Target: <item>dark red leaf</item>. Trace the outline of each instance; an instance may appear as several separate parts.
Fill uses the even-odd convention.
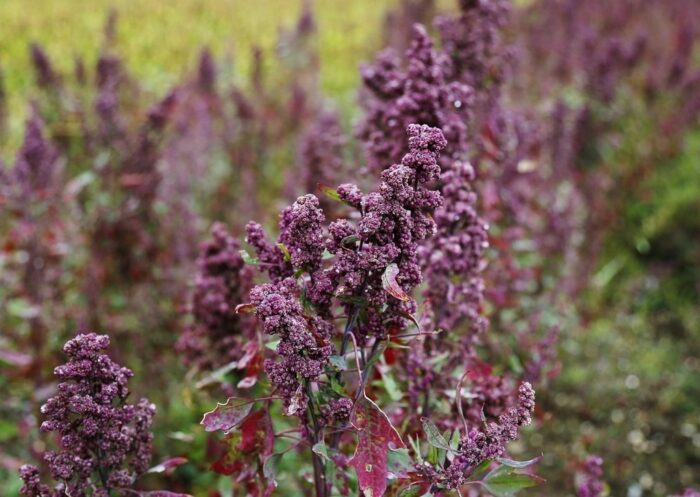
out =
[[[365,496],[370,497],[383,497],[387,484],[387,468],[388,452],[390,448],[405,448],[400,436],[389,420],[385,413],[371,400],[364,398],[359,401],[353,414],[352,423],[358,430],[358,443],[355,453],[349,463],[357,472],[359,485]]]

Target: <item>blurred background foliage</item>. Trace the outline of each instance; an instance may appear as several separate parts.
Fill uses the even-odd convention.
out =
[[[222,58],[237,69],[225,72],[241,79],[251,72],[250,50],[256,45],[268,53],[275,49],[280,27],[293,25],[300,13],[300,2],[287,0],[172,0],[165,2],[157,0],[32,0],[30,7],[24,0],[4,0],[0,8],[0,65],[5,74],[14,136],[21,130],[22,116],[26,115],[26,98],[31,92],[32,70],[28,52],[29,43],[37,42],[44,47],[59,70],[70,71],[77,57],[82,57],[89,66],[97,59],[103,39],[103,28],[107,13],[112,9],[120,14],[117,41],[119,54],[145,90],[160,94],[179,81],[195,63],[201,47],[208,46],[218,58]],[[355,98],[353,91],[359,83],[358,63],[368,60],[381,44],[382,25],[386,12],[398,4],[398,0],[351,1],[323,0],[314,4],[314,13],[318,27],[318,48],[322,88],[349,110]],[[453,2],[441,0],[437,4],[442,8],[454,8]]]
[[[591,452],[603,455],[609,495],[666,495],[700,483],[700,130],[696,126],[685,133],[678,152],[659,159],[639,154],[647,142],[662,140],[642,105],[633,106],[618,129],[619,146],[593,145],[594,151],[612,171],[628,172],[650,160],[654,165],[635,187],[610,191],[609,208],[615,211],[614,224],[607,228],[602,253],[589,274],[591,283],[575,303],[576,314],[562,323],[560,350],[561,373],[538,392],[540,424],[515,451],[544,453],[540,473],[550,482],[530,495],[571,495],[576,462]],[[193,69],[202,46],[209,46],[220,62],[221,79],[236,85],[248,80],[252,65],[251,48],[257,44],[266,54],[276,51],[280,26],[291,26],[299,16],[300,4],[289,0],[172,0],[165,2],[154,0],[3,0],[0,4],[0,64],[8,97],[9,130],[4,136],[0,158],[11,159],[21,142],[23,123],[36,92],[28,47],[31,42],[41,43],[60,72],[70,72],[78,55],[92,68],[103,46],[103,27],[110,7],[120,15],[114,47],[143,92],[159,96]],[[384,14],[397,0],[318,1],[314,4],[321,89],[335,101],[347,130],[357,115],[355,90],[359,81],[358,65],[381,47]],[[151,396],[165,415],[156,416],[158,455],[186,454],[193,461],[209,461],[214,450],[205,437],[190,432],[217,397],[170,379],[184,377],[187,371],[169,355],[143,366],[135,345],[116,337],[112,349],[141,378],[134,389]],[[0,387],[3,396],[0,423],[0,494],[17,495],[19,484],[15,471],[19,458],[27,455],[8,446],[29,437],[35,427],[22,421],[18,405],[28,386],[13,382],[7,364],[3,364]],[[176,479],[199,496],[214,488],[226,495],[231,481],[189,463],[177,469]],[[2,310],[1,326],[21,328],[28,312],[16,298]],[[149,350],[172,346],[175,323],[162,334],[143,329]],[[111,309],[123,309],[129,302],[117,291],[108,295]],[[44,348],[57,351],[65,335],[58,332]],[[127,322],[109,323],[117,329],[143,326],[126,315]],[[172,302],[161,302],[163,314],[179,311]],[[267,57],[264,69],[275,73],[276,59]],[[32,452],[42,451],[42,441],[32,439]],[[84,254],[77,254],[69,263],[78,267]],[[80,292],[74,288],[65,298],[80,299]],[[439,8],[453,8],[452,2],[440,1]],[[46,391],[34,391],[36,400],[45,397]],[[292,161],[289,149],[280,156]]]

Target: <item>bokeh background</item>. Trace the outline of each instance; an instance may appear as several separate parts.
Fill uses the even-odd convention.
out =
[[[401,2],[397,0],[315,1],[312,22],[304,18],[304,5],[291,0],[29,0],[0,1],[0,122],[0,156],[9,170],[26,137],[25,120],[38,113],[61,156],[55,162],[65,180],[39,194],[23,193],[24,202],[4,200],[0,207],[0,495],[18,495],[17,466],[40,455],[47,442],[37,434],[38,407],[52,389],[51,369],[61,361],[60,344],[81,326],[112,334],[116,358],[136,372],[135,392],[151,397],[160,406],[156,422],[156,458],[185,453],[193,461],[211,461],[211,447],[196,425],[217,396],[199,386],[173,346],[189,318],[185,312],[198,241],[215,219],[240,228],[250,216],[269,224],[289,196],[285,180],[297,157],[296,143],[309,101],[335,110],[348,137],[359,116],[359,65],[388,43],[402,43],[395,28],[406,11],[429,24],[436,12],[457,12],[456,2]],[[623,19],[607,19],[603,1],[593,1],[589,10],[547,8],[567,2],[518,2],[505,39],[513,43],[518,77],[511,94],[537,109],[558,95],[573,108],[585,106],[593,117],[579,149],[577,179],[597,185],[582,207],[588,220],[575,235],[581,260],[576,277],[579,291],[562,297],[552,311],[559,330],[551,371],[538,389],[538,424],[512,449],[517,453],[543,456],[539,471],[549,482],[531,495],[572,495],[579,462],[591,452],[603,456],[608,495],[665,496],[700,483],[700,140],[697,28],[700,4],[694,1],[658,2],[655,8],[672,12],[662,20],[624,0],[610,1]],[[101,165],[130,160],[150,109],[175,86],[188,91],[184,112],[172,128],[185,144],[155,157],[147,150],[141,158],[161,176],[157,191],[119,190],[120,180],[101,175]],[[90,103],[100,92],[100,71],[110,72],[99,60],[118,61],[119,123],[125,145],[103,139]],[[591,69],[585,63],[608,38],[632,39],[642,26],[651,47],[633,68]],[[195,495],[231,495],[231,480],[206,471],[206,462],[181,465],[172,476],[148,475]],[[617,90],[613,98],[599,98],[562,59],[587,71],[603,71]],[[591,33],[587,50],[566,52],[561,40],[575,36],[568,21],[582,24]],[[207,97],[206,60],[216,60],[217,97]],[[681,83],[674,84],[665,67],[683,49]],[[224,96],[238,102],[232,118],[212,112]],[[361,154],[350,141],[345,161],[361,165]],[[228,125],[247,120],[257,122],[229,135]],[[149,207],[129,210],[130,195]],[[250,195],[249,172],[255,171],[256,195]],[[146,242],[131,226],[148,226]],[[164,132],[153,143],[174,143]],[[401,8],[425,3],[426,11]],[[249,109],[236,98],[237,91],[248,100]],[[517,356],[503,367],[518,368]],[[42,69],[42,56],[52,65]]]

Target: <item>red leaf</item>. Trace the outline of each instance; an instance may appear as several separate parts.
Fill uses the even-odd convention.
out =
[[[210,432],[221,430],[225,433],[229,432],[244,420],[248,415],[252,409],[253,403],[246,400],[238,400],[234,398],[229,398],[225,404],[218,404],[215,409],[205,414],[200,424],[204,426],[205,431]]]
[[[212,470],[219,474],[230,476],[241,471],[243,467],[243,463],[240,459],[240,453],[236,450],[229,450],[218,460],[211,465]]]
[[[387,466],[388,452],[390,448],[396,449],[405,447],[400,436],[383,411],[371,400],[365,398],[359,401],[353,414],[352,423],[358,430],[358,443],[355,453],[349,463],[356,470],[360,487],[366,497],[383,497],[387,486]]]
[[[259,446],[259,442],[263,439],[267,428],[265,421],[265,412],[262,410],[258,410],[249,415],[240,425],[241,441],[238,445],[238,449],[244,452],[249,453],[254,451]]]
[[[385,291],[399,300],[404,301],[410,300],[410,298],[398,283],[396,279],[399,273],[399,267],[394,263],[387,266],[382,276],[382,284]]]

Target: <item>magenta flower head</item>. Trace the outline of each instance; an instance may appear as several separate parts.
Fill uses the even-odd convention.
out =
[[[454,489],[461,487],[477,466],[486,460],[493,460],[504,455],[508,443],[518,438],[520,428],[529,425],[532,421],[532,416],[535,406],[535,391],[529,383],[523,382],[519,387],[516,405],[510,408],[498,417],[497,421],[488,423],[484,429],[473,428],[461,441],[454,462],[442,474],[436,475],[437,479],[448,488]]]
[[[21,492],[23,497],[108,496],[111,489],[129,488],[138,476],[147,470],[151,455],[152,436],[150,428],[156,407],[144,398],[134,404],[127,403],[128,394],[127,381],[133,375],[132,371],[113,362],[103,351],[110,345],[108,336],[90,333],[79,335],[65,344],[64,351],[69,358],[67,363],[56,368],[54,372],[60,381],[55,395],[42,406],[41,411],[45,418],[40,431],[57,433],[61,450],[47,452],[44,457],[55,484],[53,490],[40,482],[38,469],[27,464],[21,468],[20,475],[24,482]]]

